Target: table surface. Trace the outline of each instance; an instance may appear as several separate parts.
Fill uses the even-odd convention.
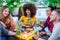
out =
[[[17,35],[18,38],[21,39],[29,40],[32,39],[33,35],[34,37],[35,31],[33,31],[29,32],[29,33],[25,31],[26,32],[21,32],[20,35]]]

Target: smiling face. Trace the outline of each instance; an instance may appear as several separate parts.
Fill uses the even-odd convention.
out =
[[[46,12],[48,16],[51,15],[51,8],[47,8]]]
[[[53,11],[50,16],[50,21],[56,21],[57,18],[58,20],[57,12],[55,11]]]
[[[32,14],[31,13],[29,9],[26,9],[26,13],[28,16]]]
[[[9,15],[9,8],[5,8],[2,13],[3,13],[3,16],[6,17]]]

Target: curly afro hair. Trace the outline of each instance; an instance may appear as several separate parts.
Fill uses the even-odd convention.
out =
[[[31,17],[34,17],[36,14],[36,6],[34,4],[30,3],[26,4],[24,4],[23,7],[24,16],[27,16],[26,10],[29,9],[31,13]]]

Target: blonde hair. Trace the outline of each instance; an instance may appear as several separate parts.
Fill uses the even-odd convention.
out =
[[[9,23],[10,14],[10,10],[9,12],[9,15],[6,17],[3,16],[3,13],[4,9],[8,8],[10,7],[4,6],[3,6],[0,13],[0,21],[6,21],[4,23],[7,27]]]

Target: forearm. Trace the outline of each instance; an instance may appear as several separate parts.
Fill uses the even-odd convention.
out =
[[[15,35],[16,33],[8,30],[3,27],[4,26],[0,24],[0,29],[2,34],[3,33],[5,35]]]
[[[31,22],[30,25],[30,27],[33,27],[35,22]]]
[[[1,20],[0,23],[4,26],[2,27],[6,28],[6,26]]]

